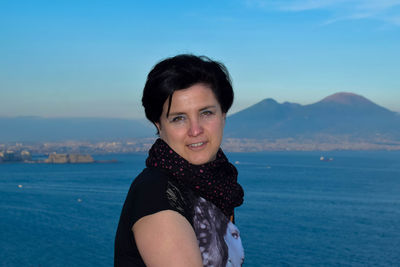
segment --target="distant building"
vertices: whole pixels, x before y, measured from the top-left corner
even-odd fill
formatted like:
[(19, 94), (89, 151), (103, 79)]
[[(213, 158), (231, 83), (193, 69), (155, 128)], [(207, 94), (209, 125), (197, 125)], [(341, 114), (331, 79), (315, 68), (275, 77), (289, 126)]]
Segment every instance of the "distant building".
[(20, 156), (23, 161), (31, 161), (32, 159), (31, 153), (30, 152), (26, 150), (22, 150), (20, 153)]
[(84, 155), (78, 154), (61, 154), (53, 153), (49, 155), (48, 159), (45, 160), (46, 163), (55, 163), (59, 164), (72, 163), (93, 163), (94, 161), (93, 157), (92, 156), (88, 154)]
[(12, 150), (6, 150), (8, 151), (0, 152), (0, 162), (11, 162), (26, 161), (30, 161), (32, 158), (30, 152), (26, 150), (16, 152)]

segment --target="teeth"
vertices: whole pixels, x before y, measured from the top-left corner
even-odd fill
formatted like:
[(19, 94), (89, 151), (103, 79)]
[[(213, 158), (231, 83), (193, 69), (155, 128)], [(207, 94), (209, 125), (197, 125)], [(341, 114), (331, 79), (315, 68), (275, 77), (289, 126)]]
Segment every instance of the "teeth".
[(197, 147), (200, 146), (204, 144), (203, 142), (199, 142), (199, 143), (192, 144), (189, 146), (193, 147)]

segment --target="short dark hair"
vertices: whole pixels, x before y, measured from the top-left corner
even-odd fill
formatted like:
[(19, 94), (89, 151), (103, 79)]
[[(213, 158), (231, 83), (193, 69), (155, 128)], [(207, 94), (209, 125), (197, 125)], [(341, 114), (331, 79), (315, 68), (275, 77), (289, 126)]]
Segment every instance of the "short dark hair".
[(212, 60), (205, 56), (197, 56), (189, 54), (183, 54), (165, 59), (156, 64), (147, 76), (147, 80), (143, 91), (142, 104), (145, 110), (145, 114), (148, 120), (154, 124), (159, 123), (164, 104), (167, 99), (171, 100), (173, 93), (177, 90), (185, 89), (199, 83), (204, 84), (210, 87), (221, 107), (222, 113), (227, 113), (233, 102), (234, 95), (230, 77), (226, 68), (222, 63)]

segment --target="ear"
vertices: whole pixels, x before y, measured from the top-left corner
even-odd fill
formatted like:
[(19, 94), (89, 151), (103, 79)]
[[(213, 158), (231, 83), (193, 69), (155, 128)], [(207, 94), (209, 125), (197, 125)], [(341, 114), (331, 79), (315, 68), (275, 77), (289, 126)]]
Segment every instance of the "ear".
[(161, 132), (161, 126), (160, 122), (156, 122), (154, 123), (158, 130), (158, 132)]

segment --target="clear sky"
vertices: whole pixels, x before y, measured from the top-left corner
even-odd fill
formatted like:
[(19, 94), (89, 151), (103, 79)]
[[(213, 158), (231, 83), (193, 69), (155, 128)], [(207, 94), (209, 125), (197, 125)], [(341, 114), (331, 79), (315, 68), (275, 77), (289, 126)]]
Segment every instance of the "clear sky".
[(161, 59), (181, 53), (191, 53), (208, 56), (225, 63), (231, 74), (236, 96), (232, 113), (256, 103), (265, 98), (307, 104), (314, 103), (331, 94), (342, 91), (360, 94), (382, 106), (400, 112), (400, 0), (250, 0), (156, 1), (48, 0), (0, 0), (0, 116), (89, 117), (105, 117), (138, 118), (144, 117), (140, 102), (142, 89), (148, 72), (154, 64)]

